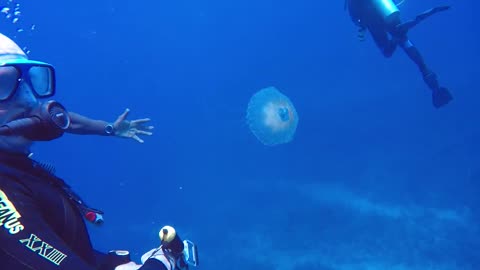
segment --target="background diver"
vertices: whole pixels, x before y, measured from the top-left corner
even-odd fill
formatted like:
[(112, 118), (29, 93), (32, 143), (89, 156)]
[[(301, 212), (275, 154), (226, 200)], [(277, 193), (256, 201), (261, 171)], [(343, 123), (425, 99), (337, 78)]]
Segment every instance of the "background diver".
[(377, 45), (385, 57), (391, 57), (396, 49), (397, 45), (401, 47), (409, 57), (418, 67), (422, 75), (423, 79), (432, 92), (432, 102), (435, 108), (441, 107), (449, 103), (453, 98), (448, 89), (439, 85), (437, 76), (425, 63), (420, 53), (407, 36), (409, 30), (425, 19), (438, 12), (448, 10), (450, 6), (441, 6), (430, 9), (418, 15), (413, 19), (403, 23), (400, 18), (400, 12), (396, 4), (391, 0), (345, 0), (345, 9), (348, 9), (349, 14), (354, 23), (359, 27), (359, 37), (363, 37), (364, 32), (368, 30)]

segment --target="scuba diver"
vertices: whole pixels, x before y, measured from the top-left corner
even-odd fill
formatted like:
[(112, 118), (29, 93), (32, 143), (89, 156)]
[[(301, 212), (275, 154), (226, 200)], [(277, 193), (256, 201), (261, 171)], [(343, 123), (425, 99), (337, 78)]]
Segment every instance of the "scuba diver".
[(0, 33), (0, 263), (2, 269), (31, 270), (67, 269), (72, 270), (128, 270), (132, 269), (151, 270), (172, 270), (187, 269), (189, 265), (198, 265), (196, 247), (191, 241), (181, 240), (173, 228), (166, 226), (160, 232), (160, 246), (148, 252), (143, 256), (141, 265), (131, 261), (128, 251), (115, 250), (105, 254), (97, 251), (93, 248), (86, 226), (86, 221), (99, 225), (103, 223), (102, 211), (89, 207), (62, 179), (58, 177), (46, 166), (30, 158), (30, 148), (35, 141), (49, 141), (60, 137), (66, 132), (81, 134), (94, 134), (130, 138), (140, 141), (137, 135), (150, 135), (152, 127), (144, 126), (148, 119), (126, 121), (128, 109), (113, 123), (88, 118), (78, 114), (68, 113), (60, 103), (49, 99), (55, 94), (55, 71), (52, 65), (42, 62), (29, 60), (24, 52), (9, 38)]
[(392, 56), (397, 46), (400, 46), (412, 61), (416, 64), (420, 71), (425, 82), (432, 92), (432, 102), (435, 108), (439, 108), (449, 103), (453, 98), (448, 89), (439, 85), (437, 76), (425, 63), (422, 56), (418, 50), (409, 39), (407, 35), (408, 31), (422, 21), (432, 15), (442, 11), (448, 10), (450, 6), (441, 6), (430, 9), (418, 15), (413, 19), (403, 23), (400, 18), (400, 12), (396, 4), (391, 0), (345, 0), (345, 9), (347, 9), (353, 21), (359, 28), (359, 38), (363, 38), (364, 32), (368, 30), (377, 46), (386, 58)]

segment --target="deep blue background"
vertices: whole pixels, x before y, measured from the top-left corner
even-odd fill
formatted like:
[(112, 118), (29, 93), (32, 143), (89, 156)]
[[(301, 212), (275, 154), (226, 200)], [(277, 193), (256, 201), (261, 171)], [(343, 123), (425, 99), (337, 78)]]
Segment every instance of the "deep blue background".
[[(104, 137), (67, 135), (54, 142), (37, 144), (34, 150), (35, 158), (55, 164), (59, 175), (64, 178), (91, 204), (106, 211), (106, 224), (101, 228), (91, 228), (92, 239), (99, 250), (130, 249), (136, 258), (158, 244), (157, 230), (165, 224), (175, 225), (184, 237), (199, 243), (203, 269), (405, 269), (480, 269), (479, 209), (480, 173), (479, 120), (479, 29), (474, 18), (478, 5), (475, 1), (456, 1), (451, 10), (429, 18), (410, 32), (410, 38), (419, 48), (428, 64), (439, 76), (441, 84), (449, 87), (455, 98), (451, 104), (438, 110), (431, 105), (430, 94), (414, 64), (400, 50), (390, 59), (383, 58), (370, 37), (363, 42), (356, 40), (356, 29), (343, 9), (343, 0), (335, 4), (325, 1), (112, 1), (21, 1), (21, 19), (15, 26), (4, 19), (1, 30), (31, 50), (30, 58), (54, 64), (58, 78), (58, 98), (69, 109), (97, 119), (112, 121), (127, 107), (131, 109), (130, 119), (151, 117), (156, 133), (142, 145), (127, 140)], [(291, 143), (274, 147), (263, 146), (249, 131), (245, 118), (248, 101), (256, 91), (273, 85), (292, 100), (300, 116), (296, 137)], [(419, 1), (407, 0), (400, 8), (405, 19), (433, 6), (454, 3), (437, 0)], [(36, 24), (35, 30), (16, 33), (15, 27), (27, 27)]]

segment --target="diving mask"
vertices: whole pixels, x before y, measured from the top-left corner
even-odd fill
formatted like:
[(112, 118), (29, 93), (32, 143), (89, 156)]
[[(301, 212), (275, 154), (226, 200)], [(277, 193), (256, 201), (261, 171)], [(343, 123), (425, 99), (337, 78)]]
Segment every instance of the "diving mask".
[(8, 100), (13, 97), (19, 87), (20, 83), (24, 82), (28, 84), (32, 90), (33, 94), (38, 98), (44, 98), (53, 96), (55, 93), (55, 71), (52, 65), (42, 62), (23, 59), (15, 59), (13, 60), (0, 60), (0, 102)]

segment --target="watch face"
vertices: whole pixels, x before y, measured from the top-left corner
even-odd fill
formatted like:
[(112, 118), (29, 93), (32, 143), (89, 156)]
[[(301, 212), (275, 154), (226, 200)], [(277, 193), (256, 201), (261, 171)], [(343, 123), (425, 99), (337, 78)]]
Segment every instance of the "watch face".
[(110, 135), (114, 133), (114, 130), (113, 125), (109, 124), (105, 126), (105, 130), (104, 130), (106, 134)]

